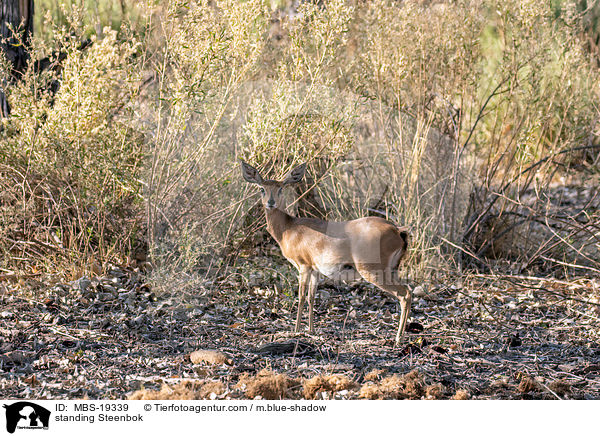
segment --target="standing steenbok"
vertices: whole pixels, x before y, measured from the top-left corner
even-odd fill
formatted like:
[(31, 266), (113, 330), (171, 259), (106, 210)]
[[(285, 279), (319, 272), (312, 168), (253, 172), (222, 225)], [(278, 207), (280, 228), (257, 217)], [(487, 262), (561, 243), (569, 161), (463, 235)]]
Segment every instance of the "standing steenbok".
[(262, 203), (266, 212), (267, 229), (278, 243), (284, 256), (299, 270), (299, 301), (295, 329), (299, 332), (307, 288), (309, 305), (309, 331), (314, 333), (313, 314), (315, 294), (320, 273), (335, 280), (347, 280), (355, 277), (356, 272), (366, 280), (400, 300), (401, 312), (396, 339), (396, 345), (403, 334), (411, 303), (411, 294), (409, 288), (400, 282), (398, 272), (399, 263), (406, 253), (408, 244), (408, 233), (387, 220), (376, 217), (366, 217), (350, 221), (332, 222), (309, 218), (294, 217), (285, 212), (281, 197), (283, 187), (300, 182), (304, 176), (306, 164), (302, 164), (291, 171), (283, 182), (263, 179), (257, 169), (241, 161), (243, 178), (248, 182), (258, 184), (262, 192)]

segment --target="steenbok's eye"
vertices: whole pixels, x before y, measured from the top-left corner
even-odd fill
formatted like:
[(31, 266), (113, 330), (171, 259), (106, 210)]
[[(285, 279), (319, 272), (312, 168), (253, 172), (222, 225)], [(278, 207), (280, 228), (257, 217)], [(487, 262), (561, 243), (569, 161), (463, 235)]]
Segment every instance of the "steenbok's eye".
[(283, 193), (282, 192), (282, 188), (279, 188), (278, 193), (279, 194)]
[(265, 194), (265, 189), (261, 187), (260, 190), (263, 195)]

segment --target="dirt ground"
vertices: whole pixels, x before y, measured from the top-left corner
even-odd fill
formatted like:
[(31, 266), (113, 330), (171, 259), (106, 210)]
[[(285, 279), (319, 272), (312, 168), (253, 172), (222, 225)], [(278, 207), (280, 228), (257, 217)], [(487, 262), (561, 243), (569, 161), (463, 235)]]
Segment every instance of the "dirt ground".
[(291, 333), (296, 312), (293, 292), (249, 286), (231, 280), (198, 287), (192, 292), (158, 292), (147, 284), (143, 275), (115, 267), (105, 277), (50, 286), (40, 282), (0, 282), (0, 398), (72, 399), (179, 398), (240, 399), (250, 398), (371, 399), (600, 399), (600, 281), (587, 279), (565, 281), (516, 276), (479, 276), (416, 289), (407, 333), (400, 348), (392, 344), (397, 326), (397, 303), (366, 284), (338, 288), (322, 283), (316, 303), (316, 335)]

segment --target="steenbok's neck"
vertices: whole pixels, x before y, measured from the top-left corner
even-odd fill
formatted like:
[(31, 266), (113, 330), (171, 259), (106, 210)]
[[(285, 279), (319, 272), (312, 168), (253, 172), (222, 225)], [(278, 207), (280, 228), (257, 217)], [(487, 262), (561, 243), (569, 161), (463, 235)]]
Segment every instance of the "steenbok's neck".
[(282, 238), (283, 233), (290, 225), (295, 218), (284, 211), (278, 208), (273, 209), (265, 209), (266, 218), (267, 224), (267, 229), (271, 235), (275, 238), (278, 243), (280, 243)]

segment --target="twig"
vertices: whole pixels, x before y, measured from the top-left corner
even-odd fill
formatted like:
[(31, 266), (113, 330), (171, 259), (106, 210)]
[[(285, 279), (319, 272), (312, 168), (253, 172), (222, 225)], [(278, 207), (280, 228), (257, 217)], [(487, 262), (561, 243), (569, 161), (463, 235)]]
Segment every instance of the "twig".
[(440, 237), (441, 240), (455, 248), (456, 248), (467, 254), (477, 260), (483, 264), (486, 264), (481, 258), (467, 249), (456, 244), (450, 241), (443, 237)]
[(526, 289), (530, 289), (536, 291), (542, 291), (562, 298), (566, 300), (569, 300), (600, 307), (600, 303), (590, 301), (568, 296), (558, 292), (542, 287), (528, 286), (514, 281), (507, 277), (504, 277), (500, 280), (504, 280), (514, 285), (519, 286)]
[(581, 288), (586, 288), (585, 286), (561, 280), (551, 277), (539, 277), (531, 276), (515, 275), (493, 274), (472, 274), (472, 277), (486, 279), (498, 279), (498, 280), (510, 278), (511, 279), (515, 279), (531, 281), (536, 281), (541, 282), (548, 281), (559, 284), (571, 286), (577, 286)]
[(61, 331), (53, 327), (48, 327), (49, 329), (50, 330), (60, 335), (79, 341), (81, 339), (76, 337), (75, 337), (65, 332), (61, 332)]
[(464, 233), (463, 239), (467, 239), (495, 203), (511, 185), (521, 177), (527, 173), (541, 165), (545, 162), (559, 155), (579, 151), (594, 149), (600, 149), (600, 145), (588, 145), (584, 146), (574, 147), (559, 151), (543, 158), (532, 164), (514, 176), (510, 181), (506, 182), (504, 186), (501, 187), (498, 193), (494, 192), (490, 194), (494, 196), (485, 209), (479, 215)]
[(563, 398), (562, 398), (547, 386), (543, 383), (539, 382), (536, 382), (540, 385), (554, 396), (559, 400), (563, 400)]
[(0, 277), (0, 281), (18, 281), (22, 279), (27, 279), (41, 276), (43, 274), (39, 273), (34, 273), (36, 274), (1, 274)]
[(563, 262), (556, 259), (550, 258), (546, 256), (541, 255), (540, 257), (545, 260), (556, 263), (561, 265), (570, 267), (574, 268), (578, 268), (592, 271), (600, 274), (600, 270), (595, 268), (583, 265), (580, 265)]

